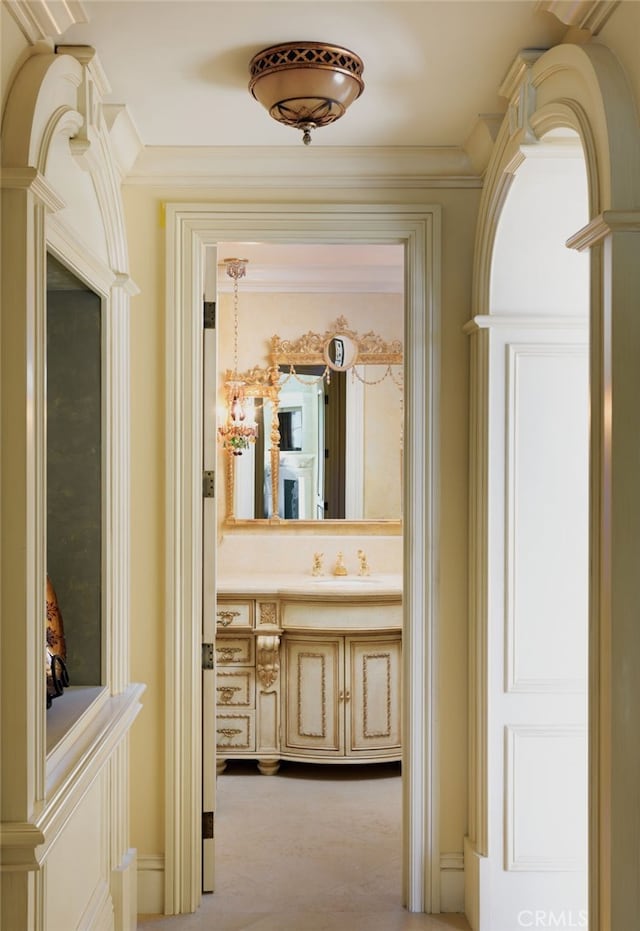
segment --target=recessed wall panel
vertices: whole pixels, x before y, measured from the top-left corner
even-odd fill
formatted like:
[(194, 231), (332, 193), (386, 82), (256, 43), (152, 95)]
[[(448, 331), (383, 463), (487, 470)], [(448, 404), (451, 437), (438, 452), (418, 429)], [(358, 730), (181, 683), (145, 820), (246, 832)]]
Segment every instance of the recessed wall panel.
[(507, 726), (506, 731), (505, 865), (506, 870), (541, 871), (575, 871), (585, 869), (587, 845), (587, 736), (585, 727), (523, 726)]
[(588, 572), (588, 359), (585, 345), (516, 345), (507, 346), (507, 526), (506, 555), (507, 691), (579, 692), (585, 689), (587, 668)]

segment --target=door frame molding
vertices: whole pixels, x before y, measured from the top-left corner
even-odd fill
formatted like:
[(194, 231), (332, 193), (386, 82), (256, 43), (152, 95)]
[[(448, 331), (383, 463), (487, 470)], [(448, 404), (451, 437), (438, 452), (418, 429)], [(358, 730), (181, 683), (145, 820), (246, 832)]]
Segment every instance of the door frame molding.
[(405, 421), (404, 480), (403, 819), (403, 902), (411, 912), (438, 912), (440, 904), (439, 797), (437, 650), (439, 538), (439, 415), (441, 234), (439, 205), (269, 204), (256, 202), (240, 204), (166, 204), (167, 273), (166, 278), (166, 544), (165, 855), (165, 914), (195, 911), (200, 901), (201, 845), (201, 669), (202, 499), (202, 334), (201, 315), (206, 249), (222, 241), (369, 243), (401, 243), (405, 249)]

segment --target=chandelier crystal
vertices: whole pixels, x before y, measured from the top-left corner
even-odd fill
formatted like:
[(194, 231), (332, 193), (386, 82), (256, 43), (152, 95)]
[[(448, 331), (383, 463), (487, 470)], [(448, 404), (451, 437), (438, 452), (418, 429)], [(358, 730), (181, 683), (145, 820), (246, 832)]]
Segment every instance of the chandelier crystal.
[(250, 443), (255, 442), (257, 431), (257, 425), (252, 421), (248, 419), (244, 406), (244, 383), (238, 375), (238, 283), (239, 279), (245, 276), (248, 259), (228, 258), (223, 260), (226, 267), (226, 274), (233, 279), (234, 334), (233, 351), (234, 368), (232, 378), (228, 380), (225, 385), (227, 400), (227, 418), (225, 423), (218, 428), (218, 435), (223, 448), (231, 454), (236, 456), (241, 455), (243, 450), (248, 448)]

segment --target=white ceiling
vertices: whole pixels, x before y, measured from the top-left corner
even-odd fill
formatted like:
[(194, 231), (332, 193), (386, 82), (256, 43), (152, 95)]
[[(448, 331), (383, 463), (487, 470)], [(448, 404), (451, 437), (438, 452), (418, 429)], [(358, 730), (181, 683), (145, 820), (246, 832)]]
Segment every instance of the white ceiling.
[(208, 268), (206, 287), (207, 293), (225, 293), (233, 290), (233, 282), (226, 273), (225, 258), (238, 257), (247, 260), (246, 273), (238, 287), (244, 292), (288, 292), (363, 293), (367, 292), (402, 293), (404, 286), (404, 251), (402, 245), (384, 244), (312, 244), (218, 243), (216, 283), (213, 279), (213, 269)]
[(272, 120), (248, 92), (248, 62), (262, 48), (285, 41), (318, 40), (347, 46), (364, 60), (365, 91), (341, 120), (314, 133), (313, 146), (458, 146), (464, 143), (478, 115), (500, 112), (504, 105), (496, 92), (519, 48), (548, 47), (559, 42), (566, 28), (551, 14), (537, 10), (534, 0), (452, 0), (403, 2), (399, 0), (216, 0), (84, 0), (90, 22), (71, 26), (58, 40), (59, 44), (86, 44), (95, 46), (113, 90), (107, 102), (127, 105), (145, 146), (301, 146), (299, 133)]

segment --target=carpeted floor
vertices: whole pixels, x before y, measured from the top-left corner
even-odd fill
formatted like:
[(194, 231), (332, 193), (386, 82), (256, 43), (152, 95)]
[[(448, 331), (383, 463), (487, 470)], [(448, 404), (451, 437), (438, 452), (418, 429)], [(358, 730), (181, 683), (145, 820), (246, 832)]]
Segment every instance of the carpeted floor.
[(362, 766), (333, 766), (284, 763), (276, 776), (260, 776), (254, 763), (235, 761), (218, 777), (216, 827), (217, 892), (204, 897), (197, 914), (175, 918), (141, 917), (138, 928), (154, 931), (349, 931), (441, 931), (469, 928), (462, 915), (432, 916), (410, 914), (401, 907), (401, 780), (399, 764), (391, 763)]

